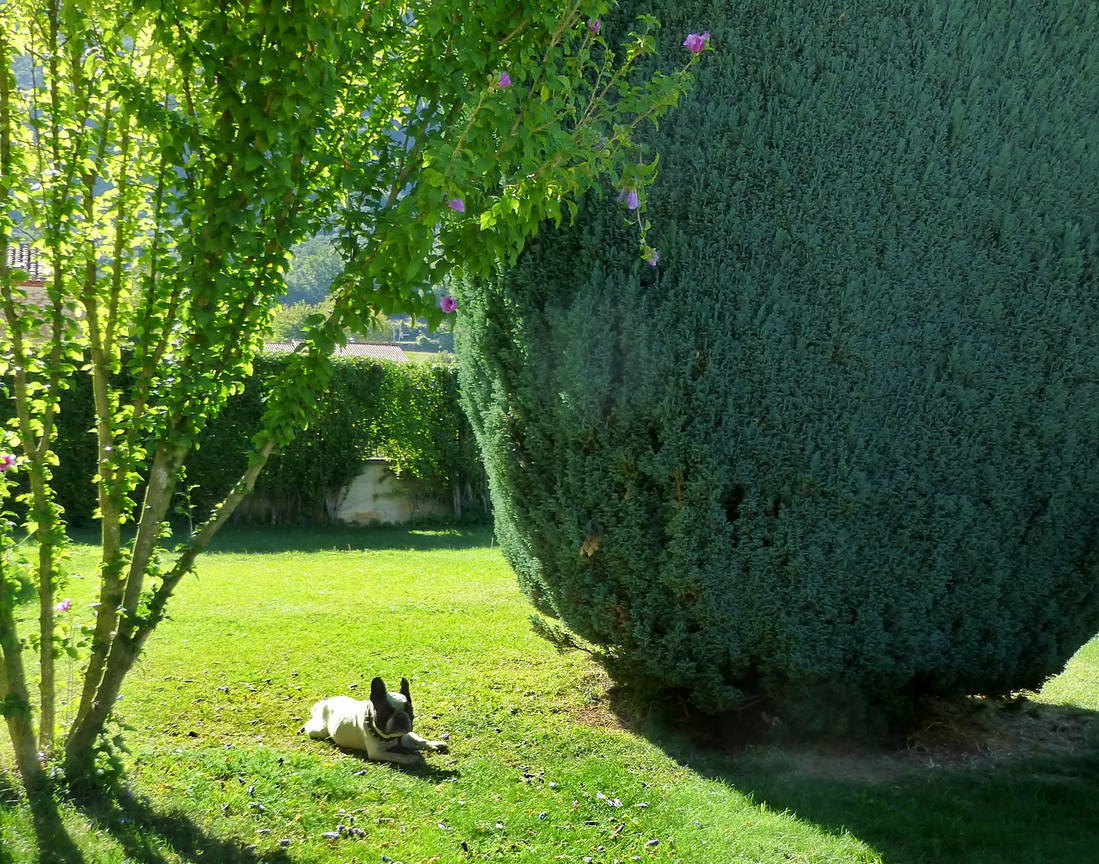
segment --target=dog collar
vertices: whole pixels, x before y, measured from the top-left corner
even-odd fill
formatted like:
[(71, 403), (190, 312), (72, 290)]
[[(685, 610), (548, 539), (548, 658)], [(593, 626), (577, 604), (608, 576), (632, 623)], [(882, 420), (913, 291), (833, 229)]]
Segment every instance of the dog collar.
[(383, 732), (378, 728), (373, 720), (371, 720), (368, 729), (369, 733), (374, 737), (382, 741), (390, 741), (401, 738), (405, 733), (388, 734)]

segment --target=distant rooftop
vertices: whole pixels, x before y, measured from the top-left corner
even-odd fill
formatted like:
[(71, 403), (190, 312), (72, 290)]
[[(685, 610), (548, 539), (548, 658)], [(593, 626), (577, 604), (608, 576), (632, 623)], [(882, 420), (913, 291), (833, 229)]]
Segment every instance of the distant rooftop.
[[(334, 356), (346, 356), (365, 357), (396, 362), (407, 362), (407, 358), (403, 350), (398, 345), (375, 343), (361, 343), (355, 342), (336, 349)], [(301, 340), (265, 342), (264, 348), (267, 352), (276, 353), (291, 353), (301, 344)]]
[(19, 269), (29, 273), (28, 283), (44, 283), (49, 276), (51, 271), (47, 265), (40, 260), (39, 252), (28, 244), (8, 245), (7, 252), (7, 266), (12, 269)]

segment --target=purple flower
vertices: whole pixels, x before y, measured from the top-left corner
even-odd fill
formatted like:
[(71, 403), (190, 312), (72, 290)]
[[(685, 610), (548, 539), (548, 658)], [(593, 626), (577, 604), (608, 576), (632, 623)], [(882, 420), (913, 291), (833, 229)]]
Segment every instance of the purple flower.
[(459, 198), (455, 198), (446, 200), (446, 206), (455, 211), (461, 213), (465, 213), (465, 207), (463, 199)]
[(0, 454), (0, 473), (5, 472), (14, 465), (16, 460), (13, 454)]
[(450, 314), (454, 312), (458, 305), (456, 300), (450, 295), (444, 295), (443, 297), (439, 298), (438, 303), (442, 311), (446, 314)]
[(631, 189), (629, 190), (623, 190), (619, 197), (619, 201), (624, 202), (627, 208), (631, 210), (636, 210), (639, 206), (639, 197), (636, 190)]
[(587, 28), (591, 33), (596, 34), (600, 32), (602, 24), (601, 20), (597, 19), (590, 19), (587, 24)]
[(683, 44), (692, 54), (697, 54), (705, 49), (710, 38), (709, 32), (701, 34), (691, 33), (686, 38)]
[(656, 250), (651, 250), (649, 255), (645, 259), (648, 264), (653, 267), (656, 267), (660, 259), (660, 253)]
[(72, 604), (70, 598), (66, 598), (54, 606), (54, 612), (66, 612), (70, 609)]
[(497, 86), (501, 88), (506, 88), (511, 86), (512, 80), (507, 72), (503, 71), (500, 75), (497, 81)]

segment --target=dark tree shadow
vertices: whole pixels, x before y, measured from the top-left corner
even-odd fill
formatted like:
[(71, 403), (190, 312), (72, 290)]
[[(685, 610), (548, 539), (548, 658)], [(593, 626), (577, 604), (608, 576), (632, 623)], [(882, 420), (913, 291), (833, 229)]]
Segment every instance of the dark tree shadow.
[[(19, 790), (13, 785), (11, 777), (4, 773), (0, 772), (0, 811), (7, 809), (13, 809), (19, 803), (20, 797)], [(10, 864), (13, 860), (8, 845), (0, 841), (0, 864)]]
[[(0, 774), (0, 807), (16, 806), (25, 800), (30, 812), (38, 850), (38, 864), (84, 864), (84, 857), (65, 827), (56, 801), (49, 789), (24, 800), (22, 789), (15, 785), (15, 777)], [(0, 843), (0, 864), (10, 864), (14, 860), (5, 844)]]
[(211, 552), (276, 553), (290, 551), (308, 552), (328, 551), (405, 550), (413, 551), (462, 550), (489, 545), (492, 541), (492, 528), (487, 526), (472, 526), (378, 527), (331, 525), (308, 527), (280, 527), (277, 531), (268, 526), (240, 526), (232, 525), (219, 532), (211, 546)]
[[(299, 525), (264, 526), (230, 524), (218, 532), (208, 550), (213, 553), (277, 554), (288, 552), (395, 550), (422, 551), (455, 551), (487, 546), (493, 543), (493, 529), (486, 525), (427, 525), (420, 527), (387, 527), (336, 525), (303, 526)], [(75, 529), (69, 532), (74, 541), (96, 545), (100, 540), (95, 529)], [(187, 539), (186, 531), (177, 531), (174, 540), (181, 543)]]
[(289, 864), (292, 858), (282, 849), (259, 851), (238, 840), (217, 837), (204, 830), (182, 812), (158, 810), (148, 801), (133, 795), (125, 786), (90, 786), (81, 787), (75, 798), (76, 806), (92, 825), (102, 830), (119, 843), (128, 859), (143, 864), (167, 864), (172, 858), (165, 854), (164, 847), (185, 860), (228, 864)]
[[(134, 795), (119, 776), (107, 784), (83, 783), (73, 793), (73, 804), (94, 828), (101, 830), (120, 844), (127, 859), (142, 864), (167, 864), (177, 856), (187, 861), (226, 864), (289, 864), (292, 856), (284, 849), (260, 850), (239, 839), (219, 837), (202, 828), (183, 812), (158, 808), (147, 799)], [(426, 762), (411, 766), (370, 762), (360, 752), (336, 748), (364, 763), (382, 770), (393, 769), (436, 783), (458, 776), (457, 771), (437, 768)], [(78, 850), (74, 859), (58, 859), (58, 864), (84, 864)], [(0, 864), (7, 864), (1, 855)]]
[(960, 713), (953, 709), (902, 739), (881, 746), (855, 741), (810, 744), (805, 742), (766, 743), (766, 724), (756, 717), (726, 718), (720, 723), (700, 723), (683, 715), (638, 717), (633, 711), (619, 712), (619, 719), (700, 775), (728, 783), (774, 812), (788, 812), (837, 836), (848, 832), (875, 849), (886, 864), (1035, 864), (1099, 862), (1099, 712), (1019, 701), (975, 708), (971, 699)]
[(36, 838), (39, 846), (39, 864), (83, 864), (84, 858), (80, 850), (65, 828), (56, 803), (52, 796), (37, 796), (29, 802), (35, 827)]
[(359, 770), (355, 774), (365, 774), (371, 769), (365, 766), (374, 766), (379, 769), (398, 770), (406, 774), (436, 783), (454, 779), (460, 776), (460, 772), (453, 769), (439, 768), (430, 761), (430, 756), (424, 758), (418, 763), (407, 765), (391, 762), (383, 762), (371, 760), (361, 751), (336, 746), (328, 742), (329, 746), (363, 764), (364, 768)]

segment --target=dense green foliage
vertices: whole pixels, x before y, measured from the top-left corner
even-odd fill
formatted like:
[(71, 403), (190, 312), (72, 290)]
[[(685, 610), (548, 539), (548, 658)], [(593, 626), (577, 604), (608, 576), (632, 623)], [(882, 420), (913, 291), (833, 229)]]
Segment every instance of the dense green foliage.
[[(560, 218), (592, 186), (628, 179), (642, 196), (654, 169), (632, 135), (673, 108), (689, 85), (694, 57), (671, 75), (634, 75), (639, 60), (654, 51), (653, 20), (640, 20), (625, 53), (615, 55), (589, 20), (604, 16), (608, 1), (493, 0), (475, 5), (441, 0), (108, 0), (6, 0), (0, 32), (0, 395), (12, 401), (15, 415), (0, 431), (0, 696), (22, 781), (32, 802), (46, 802), (46, 763), (62, 752), (66, 777), (87, 776), (121, 687), (197, 559), (252, 489), (269, 459), (314, 419), (335, 373), (330, 358), (349, 333), (363, 332), (380, 312), (407, 314), (437, 324), (454, 309), (453, 298), (436, 298), (435, 288), (461, 273), (485, 273), (516, 256), (544, 220)], [(330, 308), (304, 322), (305, 340), (264, 395), (262, 416), (238, 479), (207, 519), (171, 550), (168, 520), (205, 427), (244, 386), (270, 328), (294, 245), (331, 230), (343, 266), (329, 289)], [(62, 393), (82, 370), (92, 377), (96, 455), (93, 464), (101, 525), (100, 593), (76, 710), (66, 733), (58, 725), (59, 586), (65, 578), (67, 535), (58, 502), (58, 415)], [(7, 255), (15, 238), (32, 238), (49, 276), (42, 292), (29, 291)], [(36, 635), (24, 637), (14, 616), (18, 584), (37, 587)], [(55, 815), (35, 803), (35, 828), (41, 838), (65, 833)], [(645, 250), (645, 222), (631, 242)]]
[[(379, 313), (364, 321), (353, 332), (344, 331), (350, 340), (399, 344), (405, 350), (422, 351), (440, 351), (453, 352), (453, 334), (448, 321), (443, 321), (437, 328), (433, 328), (423, 319), (412, 320), (408, 315), (386, 316)], [(315, 305), (303, 302), (276, 306), (272, 312), (271, 338), (275, 340), (299, 340), (308, 335), (309, 326), (318, 314), (324, 316), (332, 312), (333, 300), (323, 300)]]
[(319, 234), (294, 246), (289, 267), (286, 274), (286, 292), (280, 300), (285, 304), (307, 303), (315, 305), (326, 299), (333, 282), (343, 269), (343, 263), (330, 237), (324, 234)]
[(760, 693), (801, 726), (836, 729), (874, 724), (926, 694), (997, 693), (1042, 682), (1099, 628), (1099, 147), (1099, 6), (1074, 0), (1044, 4), (931, 2), (690, 2), (658, 3), (667, 36), (709, 28), (713, 47), (706, 72), (675, 120), (655, 134), (663, 170), (649, 198), (660, 265), (650, 269), (626, 252), (622, 204), (589, 200), (574, 228), (545, 234), (506, 278), (462, 295), (463, 392), (484, 452), (501, 543), (534, 603), (607, 653), (619, 675), (688, 691), (704, 709), (726, 709)]
[[(255, 495), (264, 499), (278, 520), (324, 520), (327, 497), (352, 480), (367, 457), (384, 456), (398, 473), (424, 481), (433, 492), (460, 503), (463, 516), (475, 518), (488, 516), (483, 473), (468, 422), (458, 404), (455, 369), (451, 367), (392, 363), (360, 358), (337, 358), (332, 382), (321, 398), (315, 420), (286, 449), (273, 457), (257, 484)], [(184, 481), (177, 490), (175, 512), (201, 520), (223, 499), (244, 468), (248, 449), (263, 409), (263, 380), (276, 376), (287, 365), (286, 355), (266, 354), (256, 359), (256, 374), (204, 431), (199, 446), (187, 461)], [(80, 375), (63, 397), (59, 433), (58, 497), (70, 524), (87, 524), (97, 507), (93, 475), (95, 447), (90, 379)]]
[[(397, 473), (422, 480), (436, 494), (460, 503), (461, 516), (484, 519), (489, 512), (483, 472), (470, 427), (458, 403), (456, 369), (439, 366), (391, 363), (361, 358), (336, 358), (332, 382), (321, 399), (315, 419), (286, 449), (275, 455), (257, 483), (255, 495), (267, 503), (279, 519), (323, 520), (327, 516), (326, 503), (333, 492), (348, 484), (359, 472), (364, 459), (383, 456)], [(220, 501), (245, 465), (249, 442), (263, 409), (262, 389), (257, 383), (247, 387), (205, 431), (201, 445), (187, 462), (187, 483), (196, 487), (189, 503), (201, 517)], [(268, 355), (256, 366), (261, 375), (274, 375), (287, 362), (286, 356)]]
[(315, 320), (315, 316), (328, 314), (331, 310), (332, 301), (322, 301), (316, 305), (301, 301), (288, 305), (278, 305), (272, 310), (271, 321), (271, 338), (276, 341), (301, 340), (305, 334), (309, 320)]

